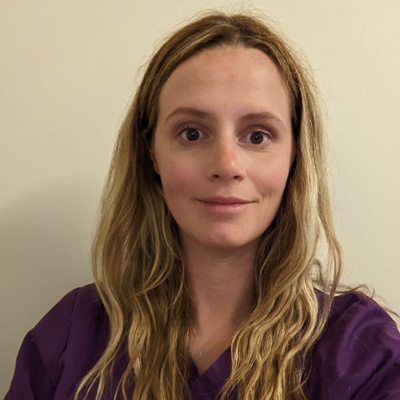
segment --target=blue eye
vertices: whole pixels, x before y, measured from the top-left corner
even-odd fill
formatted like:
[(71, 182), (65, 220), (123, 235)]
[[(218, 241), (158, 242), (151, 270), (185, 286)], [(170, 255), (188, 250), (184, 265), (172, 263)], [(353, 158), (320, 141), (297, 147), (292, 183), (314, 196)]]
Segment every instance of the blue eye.
[(270, 139), (269, 135), (265, 132), (261, 130), (257, 130), (257, 131), (252, 132), (246, 136), (246, 139), (251, 142), (251, 143), (256, 145), (263, 144), (268, 141), (270, 140)]
[(189, 141), (195, 141), (199, 140), (202, 136), (202, 134), (198, 129), (194, 128), (185, 128), (180, 132), (179, 136), (181, 136), (184, 140)]

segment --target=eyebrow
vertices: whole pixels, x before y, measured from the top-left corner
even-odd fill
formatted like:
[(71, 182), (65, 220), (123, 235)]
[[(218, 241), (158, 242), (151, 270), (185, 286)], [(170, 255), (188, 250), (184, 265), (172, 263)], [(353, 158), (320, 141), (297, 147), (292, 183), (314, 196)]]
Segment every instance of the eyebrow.
[(202, 118), (209, 117), (210, 113), (194, 108), (188, 107), (187, 107), (181, 107), (174, 109), (165, 119), (165, 121), (169, 120), (170, 118), (180, 114), (185, 115), (193, 116)]
[(239, 119), (246, 121), (256, 120), (262, 118), (264, 118), (272, 121), (279, 124), (280, 125), (284, 128), (285, 128), (283, 121), (277, 116), (276, 115), (272, 113), (267, 111), (263, 111), (263, 112), (250, 113), (245, 115), (241, 118)]
[[(166, 122), (171, 118), (177, 115), (185, 115), (203, 118), (211, 117), (213, 115), (210, 113), (196, 108), (188, 107), (178, 107), (171, 112), (165, 119)], [(282, 120), (274, 114), (270, 112), (266, 111), (260, 112), (254, 112), (246, 114), (239, 119), (245, 121), (250, 121), (258, 119), (263, 118), (270, 120), (280, 125), (284, 128), (286, 128)]]

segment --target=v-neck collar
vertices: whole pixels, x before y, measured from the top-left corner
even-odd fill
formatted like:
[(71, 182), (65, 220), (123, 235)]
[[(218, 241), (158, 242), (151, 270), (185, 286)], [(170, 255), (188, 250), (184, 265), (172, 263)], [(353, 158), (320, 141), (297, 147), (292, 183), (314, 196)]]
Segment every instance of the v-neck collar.
[[(216, 399), (222, 388), (229, 376), (231, 368), (231, 351), (230, 347), (225, 350), (205, 372), (201, 376), (192, 360), (189, 373), (189, 385), (191, 396), (191, 400), (209, 400)], [(233, 400), (237, 398), (236, 393), (232, 393), (228, 400)]]

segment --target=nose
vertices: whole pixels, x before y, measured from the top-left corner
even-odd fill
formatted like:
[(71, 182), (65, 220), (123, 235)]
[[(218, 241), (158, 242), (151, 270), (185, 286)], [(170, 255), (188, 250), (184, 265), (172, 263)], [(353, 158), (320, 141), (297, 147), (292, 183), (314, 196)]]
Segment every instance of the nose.
[(230, 140), (225, 137), (222, 137), (215, 141), (215, 142), (207, 155), (208, 161), (208, 168), (207, 175), (210, 180), (231, 181), (241, 181), (244, 177), (245, 172), (242, 160), (242, 156), (239, 145), (237, 144), (235, 140), (231, 139)]

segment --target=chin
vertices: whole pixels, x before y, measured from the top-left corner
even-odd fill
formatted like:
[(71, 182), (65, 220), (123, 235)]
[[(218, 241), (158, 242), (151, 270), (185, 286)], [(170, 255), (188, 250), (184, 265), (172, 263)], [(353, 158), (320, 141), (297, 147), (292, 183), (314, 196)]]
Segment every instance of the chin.
[(212, 240), (208, 240), (203, 242), (204, 246), (216, 250), (227, 251), (231, 251), (240, 250), (248, 248), (256, 248), (258, 242), (258, 238), (249, 240), (238, 240), (237, 236), (236, 238), (226, 237), (220, 237)]

